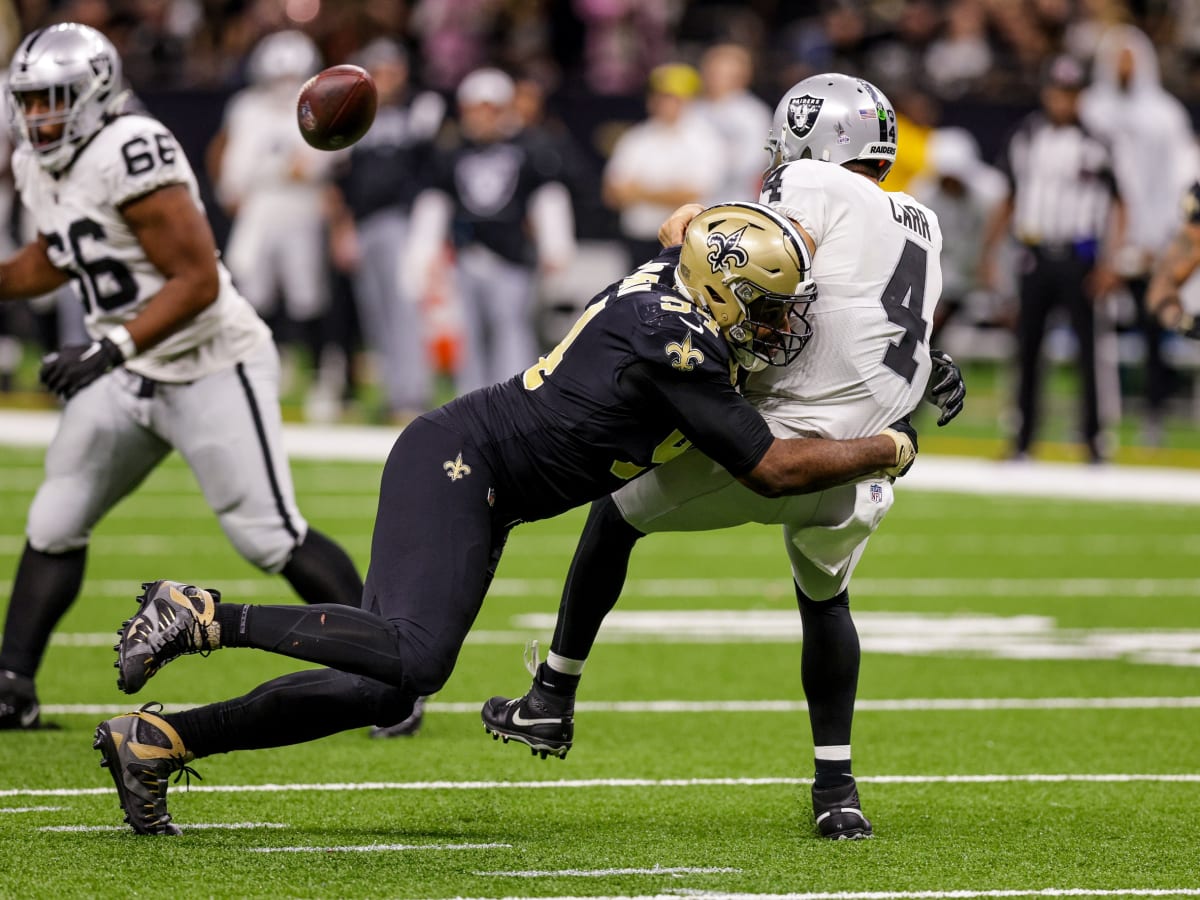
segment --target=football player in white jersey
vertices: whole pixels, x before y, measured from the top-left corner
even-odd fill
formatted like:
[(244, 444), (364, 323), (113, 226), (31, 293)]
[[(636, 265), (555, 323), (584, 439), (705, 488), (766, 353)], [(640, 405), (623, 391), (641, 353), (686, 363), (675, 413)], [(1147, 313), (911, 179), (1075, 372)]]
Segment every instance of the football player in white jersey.
[(72, 281), (83, 304), (90, 343), (65, 346), (45, 359), (40, 376), (66, 402), (45, 462), (45, 476), (28, 513), (25, 547), (15, 575), (0, 648), (0, 728), (33, 728), (40, 721), (34, 679), (52, 630), (81, 589), (90, 531), (109, 509), (135, 488), (173, 448), (187, 461), (231, 542), (246, 559), (267, 572), (282, 573), (305, 601), (360, 604), (362, 581), (353, 563), (338, 545), (308, 526), (297, 508), (282, 443), (278, 391), (278, 357), (266, 326), (237, 292), (217, 254), (192, 169), (174, 137), (160, 122), (142, 114), (122, 114), (121, 61), (108, 39), (90, 27), (68, 22), (33, 32), (22, 41), (11, 61), (8, 84), (19, 141), (12, 161), (17, 188), (38, 236), (0, 264), (0, 300), (40, 295)]
[[(941, 425), (960, 411), (965, 388), (950, 358), (934, 350), (937, 370), (926, 394), (933, 364), (927, 340), (941, 288), (939, 255), (943, 240), (935, 214), (906, 194), (885, 192), (880, 186), (896, 155), (896, 118), (889, 100), (870, 83), (836, 73), (811, 77), (792, 87), (776, 108), (768, 148), (774, 156), (759, 199), (794, 220), (810, 248), (818, 297), (807, 313), (813, 335), (801, 355), (787, 366), (768, 366), (747, 377), (743, 389), (777, 437), (851, 438), (871, 434), (914, 411), (925, 395), (942, 408)], [(861, 810), (850, 762), (850, 734), (860, 657), (858, 637), (850, 616), (848, 584), (868, 541), (893, 502), (891, 478), (872, 477), (810, 495), (768, 499), (747, 490), (701, 453), (691, 450), (593, 505), (568, 577), (549, 658), (537, 670), (530, 692), (520, 699), (492, 698), (483, 708), (484, 724), (493, 735), (529, 744), (536, 753), (565, 756), (573, 740), (573, 704), (582, 669), (604, 616), (617, 601), (634, 543), (649, 532), (706, 530), (748, 523), (782, 524), (804, 630), (801, 672), (815, 744), (814, 814), (819, 835), (836, 839), (869, 838), (873, 829)], [(682, 207), (662, 227), (663, 244), (685, 241), (685, 225), (701, 208), (694, 204)]]

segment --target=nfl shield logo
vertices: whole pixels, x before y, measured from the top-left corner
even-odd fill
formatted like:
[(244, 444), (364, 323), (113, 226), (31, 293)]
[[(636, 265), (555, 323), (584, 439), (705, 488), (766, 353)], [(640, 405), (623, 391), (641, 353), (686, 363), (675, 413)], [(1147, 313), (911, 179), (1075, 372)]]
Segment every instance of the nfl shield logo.
[(793, 98), (789, 101), (787, 115), (787, 126), (798, 137), (803, 138), (812, 130), (823, 104), (823, 100), (806, 94), (802, 96)]
[(883, 495), (882, 485), (873, 482), (870, 486), (870, 498), (873, 503), (882, 503)]

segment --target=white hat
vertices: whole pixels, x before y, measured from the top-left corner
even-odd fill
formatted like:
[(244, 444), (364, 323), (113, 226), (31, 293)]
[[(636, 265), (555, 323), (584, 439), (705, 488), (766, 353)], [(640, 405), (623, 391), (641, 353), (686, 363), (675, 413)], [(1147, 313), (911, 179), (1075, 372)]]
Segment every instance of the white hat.
[(492, 104), (498, 106), (505, 106), (512, 102), (514, 95), (514, 84), (511, 78), (499, 69), (491, 68), (482, 68), (469, 73), (457, 87), (457, 100), (460, 106), (483, 104)]
[(927, 156), (930, 167), (938, 176), (951, 177), (967, 183), (981, 168), (978, 145), (973, 136), (963, 128), (938, 128), (930, 137), (927, 149)]

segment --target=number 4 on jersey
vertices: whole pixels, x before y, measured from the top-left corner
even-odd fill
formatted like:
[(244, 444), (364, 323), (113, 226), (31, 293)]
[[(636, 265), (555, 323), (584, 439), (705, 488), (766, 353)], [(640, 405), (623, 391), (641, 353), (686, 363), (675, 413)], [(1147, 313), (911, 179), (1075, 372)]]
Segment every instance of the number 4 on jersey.
[(904, 334), (899, 341), (890, 344), (883, 358), (883, 364), (911, 384), (917, 369), (915, 349), (926, 340), (927, 324), (923, 317), (923, 310), (927, 264), (927, 250), (910, 240), (905, 245), (895, 269), (880, 298), (889, 321), (904, 328)]

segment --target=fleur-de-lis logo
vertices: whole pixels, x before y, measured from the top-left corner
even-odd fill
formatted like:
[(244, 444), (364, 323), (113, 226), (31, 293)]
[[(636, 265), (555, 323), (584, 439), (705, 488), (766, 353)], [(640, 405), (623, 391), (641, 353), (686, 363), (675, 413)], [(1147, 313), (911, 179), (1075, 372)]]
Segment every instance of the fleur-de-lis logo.
[(724, 234), (720, 232), (712, 232), (707, 236), (706, 244), (713, 249), (708, 254), (707, 259), (714, 274), (724, 271), (728, 272), (728, 266), (732, 263), (743, 267), (749, 263), (747, 251), (740, 246), (740, 240), (748, 226), (744, 226), (731, 234)]
[(693, 370), (695, 364), (702, 364), (705, 358), (704, 353), (692, 347), (690, 332), (681, 342), (672, 342), (666, 346), (665, 351), (671, 359), (672, 367), (683, 372), (689, 372)]
[(443, 463), (443, 468), (451, 481), (460, 480), (466, 476), (471, 474), (472, 468), (462, 461), (461, 451), (454, 460), (448, 460)]

